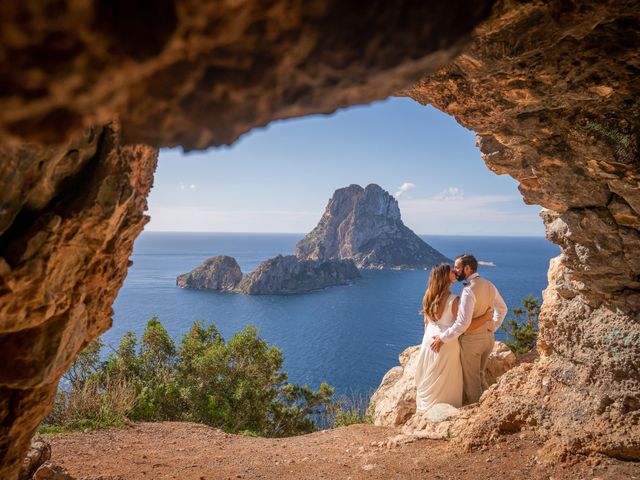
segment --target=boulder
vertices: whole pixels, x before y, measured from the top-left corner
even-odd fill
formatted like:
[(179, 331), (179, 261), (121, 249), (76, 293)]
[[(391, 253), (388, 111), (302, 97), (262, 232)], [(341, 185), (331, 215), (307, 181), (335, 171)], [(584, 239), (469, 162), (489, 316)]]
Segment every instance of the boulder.
[(512, 368), (516, 366), (517, 362), (517, 356), (503, 343), (496, 340), (485, 371), (485, 378), (488, 386), (490, 386), (497, 382), (498, 378)]
[[(446, 404), (438, 404), (423, 412), (416, 413), (416, 397), (415, 374), (420, 346), (416, 345), (405, 349), (399, 356), (400, 366), (394, 367), (387, 372), (378, 388), (371, 397), (370, 406), (370, 412), (376, 425), (387, 426), (399, 426), (404, 425), (411, 429), (419, 429), (428, 423), (438, 423), (457, 415), (458, 409)], [(501, 375), (516, 365), (516, 357), (503, 342), (496, 341), (488, 362), (486, 372), (486, 378), (489, 385), (494, 384)]]
[(384, 376), (380, 385), (371, 397), (370, 404), (370, 411), (376, 425), (395, 426), (402, 425), (416, 412), (416, 399), (415, 376), (418, 354), (420, 346), (418, 345), (406, 349), (399, 355), (400, 365), (393, 368)]
[(33, 477), (33, 480), (75, 480), (64, 467), (58, 465), (51, 462), (45, 462), (36, 472)]
[(19, 477), (20, 480), (30, 480), (40, 466), (46, 462), (51, 458), (51, 447), (49, 442), (41, 438), (37, 437), (31, 440), (30, 448), (27, 455), (23, 461)]

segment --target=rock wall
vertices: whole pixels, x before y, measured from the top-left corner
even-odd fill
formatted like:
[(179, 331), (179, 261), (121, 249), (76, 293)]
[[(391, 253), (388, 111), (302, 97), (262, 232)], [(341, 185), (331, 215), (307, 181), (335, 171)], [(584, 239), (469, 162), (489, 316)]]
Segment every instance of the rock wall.
[[(32, 433), (49, 408), (59, 376), (81, 347), (109, 327), (112, 302), (125, 275), (134, 238), (141, 230), (156, 157), (154, 147), (181, 145), (190, 150), (231, 142), (244, 132), (275, 119), (317, 113), (382, 98), (435, 71), (460, 52), (471, 29), (487, 16), (494, 1), (375, 1), (366, 3), (331, 0), (276, 2), (165, 0), (135, 4), (122, 1), (29, 0), (1, 3), (0, 16), (0, 324), (0, 478), (15, 478)], [(453, 63), (405, 93), (424, 103), (433, 103), (479, 134), (479, 146), (490, 169), (516, 177), (526, 201), (547, 207), (543, 216), (549, 237), (560, 244), (564, 253), (553, 263), (541, 318), (540, 363), (511, 370), (481, 405), (469, 444), (485, 442), (493, 435), (530, 426), (549, 438), (549, 449), (639, 458), (639, 294), (638, 99), (640, 13), (636, 2), (557, 1), (498, 1), (490, 19), (477, 30), (474, 44)]]
[(452, 63), (434, 75), (428, 76), (405, 93), (423, 104), (432, 104), (455, 117), (462, 125), (476, 132), (483, 158), (490, 170), (516, 178), (525, 202), (545, 206), (542, 215), (548, 239), (560, 245), (562, 254), (551, 262), (540, 320), (540, 363), (510, 371), (510, 382), (503, 382), (484, 399), (477, 414), (478, 423), (464, 435), (469, 445), (483, 443), (497, 433), (533, 428), (548, 439), (546, 450), (553, 455), (598, 452), (622, 458), (640, 459), (640, 283), (640, 167), (639, 148), (640, 116), (640, 11), (638, 5), (625, 2), (504, 2), (497, 4), (492, 19), (479, 27), (473, 44)]
[(0, 265), (0, 458), (0, 478), (14, 478), (35, 429), (51, 407), (59, 378), (86, 344), (111, 326), (112, 304), (126, 275), (133, 243), (148, 219), (144, 214), (158, 152), (149, 146), (121, 146), (119, 124), (113, 123), (102, 128), (91, 129), (62, 148), (45, 148), (32, 145), (3, 149), (0, 180), (4, 197)]

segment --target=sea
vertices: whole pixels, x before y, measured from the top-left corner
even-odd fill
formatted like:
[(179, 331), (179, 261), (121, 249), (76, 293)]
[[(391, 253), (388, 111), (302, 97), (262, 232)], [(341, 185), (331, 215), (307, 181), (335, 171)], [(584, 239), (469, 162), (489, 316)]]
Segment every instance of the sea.
[[(252, 296), (201, 290), (182, 289), (176, 286), (176, 277), (193, 269), (207, 258), (218, 255), (234, 256), (245, 274), (255, 269), (261, 262), (278, 254), (292, 254), (303, 234), (270, 234), (143, 232), (136, 241), (131, 259), (133, 263), (114, 305), (113, 327), (102, 336), (108, 351), (116, 346), (127, 330), (141, 335), (149, 319), (156, 315), (177, 343), (195, 321), (214, 323), (227, 341), (247, 324), (257, 326), (261, 337), (284, 352), (284, 370), (288, 372), (290, 382), (317, 388), (324, 381), (334, 387), (337, 395), (343, 394), (352, 398), (368, 396), (377, 388), (386, 372), (398, 364), (398, 356), (405, 348), (421, 343), (423, 332), (423, 320), (419, 312), (428, 277), (428, 271), (364, 270), (361, 278), (346, 286), (333, 287), (309, 293), (283, 296)], [(480, 261), (490, 263), (479, 267), (479, 273), (496, 285), (510, 309), (518, 307), (526, 296), (540, 297), (546, 285), (549, 260), (559, 254), (559, 248), (542, 237), (422, 236), (425, 241), (450, 258), (465, 252), (473, 253)], [(458, 282), (453, 288), (458, 294), (462, 286)]]

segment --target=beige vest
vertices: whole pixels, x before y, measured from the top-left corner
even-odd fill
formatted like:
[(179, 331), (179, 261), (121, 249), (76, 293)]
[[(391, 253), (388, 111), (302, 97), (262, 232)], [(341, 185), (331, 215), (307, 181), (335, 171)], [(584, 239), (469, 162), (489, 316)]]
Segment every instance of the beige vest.
[(494, 305), (496, 289), (492, 283), (480, 277), (476, 277), (470, 281), (470, 287), (474, 294), (476, 299), (472, 319), (485, 313), (488, 308)]

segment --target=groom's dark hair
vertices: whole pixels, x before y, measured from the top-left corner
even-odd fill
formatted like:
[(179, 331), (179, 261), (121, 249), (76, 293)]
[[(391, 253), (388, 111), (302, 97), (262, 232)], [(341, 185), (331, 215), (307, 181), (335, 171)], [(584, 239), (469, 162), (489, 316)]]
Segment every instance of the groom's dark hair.
[(460, 260), (461, 263), (463, 268), (468, 265), (471, 268), (472, 272), (476, 272), (478, 267), (478, 263), (474, 255), (467, 253), (462, 254), (457, 257), (456, 256), (456, 260)]

